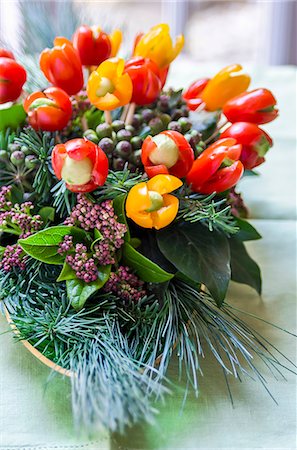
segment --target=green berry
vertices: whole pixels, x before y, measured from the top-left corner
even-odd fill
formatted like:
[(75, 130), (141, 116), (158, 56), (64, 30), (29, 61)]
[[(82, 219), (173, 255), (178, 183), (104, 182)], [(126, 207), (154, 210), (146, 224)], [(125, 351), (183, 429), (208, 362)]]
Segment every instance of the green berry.
[(121, 158), (114, 158), (113, 161), (113, 165), (112, 163), (113, 170), (118, 171), (119, 171), (123, 170), (125, 165), (125, 161)]
[(8, 143), (7, 149), (8, 151), (12, 153), (12, 152), (17, 151), (21, 149), (21, 146), (18, 144), (14, 143), (10, 143), (9, 145)]
[(0, 149), (0, 159), (3, 163), (3, 161), (8, 161), (9, 159), (9, 155), (7, 151), (3, 149)]
[(107, 137), (101, 139), (98, 144), (101, 149), (108, 155), (111, 155), (114, 149), (114, 144), (113, 140)]
[(131, 132), (126, 129), (122, 129), (118, 131), (116, 136), (118, 141), (130, 141), (130, 140), (132, 136)]
[(112, 129), (111, 125), (110, 125), (106, 123), (102, 123), (97, 126), (96, 131), (98, 138), (101, 139), (106, 137), (111, 138), (112, 136)]
[(128, 158), (131, 154), (132, 150), (132, 146), (131, 146), (130, 142), (126, 141), (120, 141), (116, 146), (115, 151), (116, 155), (120, 156), (125, 159), (129, 159)]
[(142, 117), (143, 121), (147, 123), (152, 119), (156, 116), (155, 115), (153, 111), (151, 109), (147, 108), (142, 111)]
[(188, 118), (183, 116), (178, 119), (178, 123), (180, 124), (182, 132), (185, 133), (189, 131), (192, 127), (192, 124)]
[(125, 126), (125, 129), (130, 132), (133, 137), (136, 133), (135, 127), (129, 124)]
[(180, 109), (174, 109), (172, 112), (171, 117), (173, 121), (175, 121), (179, 119), (180, 117), (184, 116), (183, 111)]
[(136, 112), (133, 116), (132, 122), (132, 126), (136, 128), (137, 129), (139, 128), (143, 121), (142, 115), (137, 113)]
[(33, 169), (37, 167), (40, 163), (40, 161), (33, 155), (27, 155), (25, 158), (25, 167), (29, 169)]
[(123, 121), (119, 120), (114, 120), (111, 125), (113, 130), (116, 132), (118, 132), (120, 130), (125, 128), (125, 123)]
[(18, 166), (22, 165), (25, 159), (25, 156), (23, 152), (19, 150), (15, 150), (11, 155), (10, 159), (13, 165)]
[(150, 126), (152, 134), (155, 135), (159, 133), (164, 130), (164, 125), (162, 121), (159, 117), (154, 117), (156, 118), (151, 119), (148, 124)]
[(135, 136), (133, 137), (132, 137), (130, 142), (134, 150), (137, 150), (141, 148), (143, 141), (143, 139), (139, 136)]
[(30, 155), (32, 151), (31, 150), (28, 146), (24, 145), (22, 145), (20, 150), (26, 155)]
[(86, 130), (83, 134), (83, 136), (87, 138), (89, 140), (97, 144), (99, 141), (99, 139), (95, 131), (91, 129)]
[(136, 150), (136, 151), (132, 153), (132, 154), (129, 158), (129, 162), (133, 164), (138, 167), (140, 167), (142, 165), (141, 156), (141, 150)]
[(168, 130), (176, 131), (180, 133), (181, 133), (182, 129), (181, 125), (176, 121), (171, 121), (168, 125)]

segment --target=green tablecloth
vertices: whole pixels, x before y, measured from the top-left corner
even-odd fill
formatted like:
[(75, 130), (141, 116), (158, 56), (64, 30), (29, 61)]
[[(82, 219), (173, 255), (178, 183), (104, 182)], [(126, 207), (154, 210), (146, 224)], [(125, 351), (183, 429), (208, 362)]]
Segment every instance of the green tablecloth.
[[(138, 427), (130, 431), (125, 438), (100, 434), (95, 443), (88, 442), (87, 438), (75, 436), (71, 419), (69, 382), (58, 376), (48, 384), (49, 370), (40, 363), (19, 343), (13, 343), (11, 333), (1, 335), (0, 354), (0, 450), (52, 450), (81, 449), (92, 450), (128, 448), (151, 449), (259, 449), (296, 449), (296, 377), (289, 373), (286, 381), (281, 378), (277, 381), (266, 371), (269, 388), (279, 403), (275, 405), (259, 384), (249, 380), (240, 383), (230, 378), (234, 401), (234, 409), (230, 403), (221, 371), (209, 357), (204, 362), (204, 376), (201, 380), (201, 394), (198, 400), (190, 395), (181, 416), (180, 409), (183, 394), (177, 389), (162, 408), (155, 427)], [(296, 257), (295, 190), (296, 131), (294, 103), (296, 95), (296, 76), (293, 67), (264, 69), (254, 71), (254, 86), (264, 86), (272, 89), (279, 101), (282, 117), (265, 128), (274, 136), (275, 146), (268, 156), (268, 163), (260, 169), (262, 176), (257, 178), (248, 178), (242, 181), (241, 188), (251, 212), (253, 223), (264, 236), (263, 240), (249, 243), (250, 254), (260, 263), (263, 272), (264, 286), (262, 300), (249, 287), (231, 284), (228, 300), (240, 308), (260, 316), (289, 330), (296, 330)], [(294, 338), (276, 330), (261, 322), (256, 322), (257, 329), (293, 359), (296, 354), (296, 343)], [(210, 68), (201, 68), (195, 73), (193, 66), (183, 62), (175, 66), (173, 81), (174, 86), (185, 84), (200, 76), (213, 74)], [(0, 317), (0, 332), (9, 331), (5, 319)], [(169, 374), (173, 379), (176, 374), (176, 362), (172, 361)]]

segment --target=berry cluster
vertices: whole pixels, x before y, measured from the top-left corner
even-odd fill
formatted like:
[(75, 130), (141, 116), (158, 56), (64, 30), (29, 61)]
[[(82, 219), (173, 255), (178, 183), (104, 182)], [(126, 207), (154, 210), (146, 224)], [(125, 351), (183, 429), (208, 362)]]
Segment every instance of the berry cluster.
[(144, 282), (139, 279), (135, 274), (131, 273), (129, 268), (125, 266), (119, 266), (116, 272), (112, 272), (109, 279), (105, 285), (103, 289), (107, 292), (112, 292), (125, 301), (133, 301), (137, 302), (146, 295), (146, 291), (144, 289)]
[(18, 268), (22, 270), (25, 270), (25, 257), (24, 257), (22, 248), (17, 244), (13, 244), (15, 245), (7, 245), (3, 254), (0, 264), (0, 268), (4, 270), (5, 272), (9, 272), (13, 270), (13, 268)]
[(66, 225), (75, 225), (80, 227), (87, 231), (98, 230), (103, 237), (94, 244), (92, 251), (88, 251), (87, 247), (82, 244), (74, 245), (72, 236), (65, 236), (60, 245), (58, 252), (62, 254), (67, 254), (66, 261), (76, 273), (77, 277), (87, 282), (95, 281), (98, 276), (98, 271), (95, 265), (103, 265), (103, 266), (116, 263), (115, 255), (117, 250), (121, 247), (124, 242), (123, 237), (126, 231), (126, 226), (118, 222), (111, 201), (106, 201), (99, 204), (94, 204), (84, 196), (80, 194), (77, 198), (77, 204), (73, 209), (70, 216), (65, 222)]
[(144, 138), (148, 135), (153, 136), (168, 129), (183, 133), (195, 151), (198, 144), (201, 140), (201, 134), (192, 128), (192, 124), (188, 117), (189, 115), (189, 110), (180, 93), (170, 89), (168, 92), (163, 92), (155, 103), (142, 107), (138, 107), (132, 118), (131, 124), (126, 124), (121, 120), (114, 120), (110, 125), (106, 123), (99, 124), (95, 130), (89, 129), (84, 132), (85, 137), (98, 145), (105, 152), (108, 157), (111, 168), (117, 171), (122, 170), (127, 163), (128, 169), (132, 172), (138, 171), (142, 166), (141, 159), (141, 149)]
[(10, 187), (4, 186), (0, 190), (0, 229), (5, 227), (5, 231), (11, 231), (12, 234), (17, 234), (21, 238), (26, 238), (26, 237), (40, 229), (42, 222), (40, 215), (32, 215), (32, 210), (34, 207), (31, 202), (27, 202), (20, 204), (13, 204), (9, 199), (9, 195), (11, 190)]

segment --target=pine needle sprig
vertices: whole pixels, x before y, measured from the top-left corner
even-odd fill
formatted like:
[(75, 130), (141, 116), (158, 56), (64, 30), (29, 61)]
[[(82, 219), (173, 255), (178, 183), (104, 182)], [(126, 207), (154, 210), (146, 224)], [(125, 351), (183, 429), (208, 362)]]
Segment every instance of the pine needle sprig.
[(223, 372), (229, 395), (233, 399), (228, 379), (230, 375), (240, 380), (245, 376), (259, 381), (272, 398), (265, 378), (257, 363), (261, 362), (276, 376), (283, 376), (284, 369), (295, 373), (295, 365), (271, 343), (241, 319), (233, 308), (226, 304), (220, 310), (210, 295), (179, 280), (174, 280), (162, 291), (142, 299), (138, 304), (126, 302), (111, 294), (99, 292), (87, 303), (85, 308), (78, 312), (72, 309), (66, 294), (65, 284), (55, 282), (60, 269), (42, 264), (38, 271), (30, 265), (27, 273), (20, 272), (11, 274), (0, 273), (0, 287), (1, 297), (20, 333), (19, 339), (27, 339), (46, 356), (76, 374), (71, 379), (74, 417), (78, 426), (84, 425), (88, 430), (94, 430), (101, 422), (107, 429), (123, 431), (126, 427), (142, 420), (152, 422), (155, 412), (153, 401), (164, 396), (171, 384), (165, 376), (171, 356), (176, 352), (179, 362), (180, 376), (185, 375), (185, 399), (190, 388), (197, 396), (200, 389), (199, 376), (202, 372), (202, 362), (208, 349), (213, 355)]
[(216, 193), (207, 196), (195, 193), (188, 193), (182, 192), (179, 196), (180, 202), (180, 206), (177, 219), (191, 222), (192, 223), (199, 222), (208, 227), (210, 231), (217, 230), (229, 235), (237, 233), (239, 229), (236, 225), (234, 218), (231, 213), (231, 206), (226, 206), (226, 200), (216, 198)]
[(74, 207), (76, 200), (76, 195), (72, 192), (67, 189), (64, 180), (60, 180), (52, 187), (51, 192), (53, 200), (52, 204), (55, 209), (57, 214), (62, 218), (64, 218), (71, 213), (72, 208)]
[(121, 171), (114, 171), (110, 170), (108, 174), (107, 179), (104, 185), (91, 194), (96, 198), (100, 198), (100, 200), (110, 199), (114, 199), (119, 195), (128, 193), (131, 188), (138, 183), (143, 180), (143, 175), (135, 173), (130, 172), (130, 169), (125, 168)]
[(23, 145), (27, 146), (30, 150), (39, 160), (40, 164), (34, 178), (32, 185), (33, 190), (39, 195), (41, 203), (50, 202), (50, 191), (53, 181), (53, 173), (51, 167), (51, 154), (53, 147), (55, 144), (53, 134), (48, 132), (37, 132), (30, 127), (23, 130), (15, 140), (15, 142), (22, 146)]

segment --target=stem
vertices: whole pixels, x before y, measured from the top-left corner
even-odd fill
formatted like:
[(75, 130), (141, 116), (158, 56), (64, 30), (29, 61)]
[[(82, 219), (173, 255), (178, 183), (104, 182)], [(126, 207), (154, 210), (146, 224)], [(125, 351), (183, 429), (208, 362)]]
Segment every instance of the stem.
[(205, 144), (207, 144), (213, 140), (223, 129), (229, 123), (227, 119), (223, 119), (223, 120), (220, 125), (219, 123), (218, 126), (214, 132), (205, 142)]
[(128, 104), (124, 106), (122, 114), (120, 118), (120, 120), (125, 121), (129, 108), (130, 104)]
[(125, 123), (126, 125), (130, 125), (132, 123), (133, 117), (135, 111), (136, 105), (135, 103), (131, 103), (129, 106), (129, 107), (126, 118)]
[(81, 118), (81, 122), (82, 130), (85, 131), (88, 129), (88, 125), (87, 120), (84, 114)]
[(106, 123), (110, 125), (112, 123), (112, 119), (111, 112), (106, 110), (105, 112), (104, 110), (104, 114)]
[(60, 137), (57, 131), (55, 137), (55, 142), (58, 144), (62, 142)]
[(204, 110), (206, 105), (204, 101), (203, 103), (200, 104), (194, 112), (196, 113), (201, 111)]

